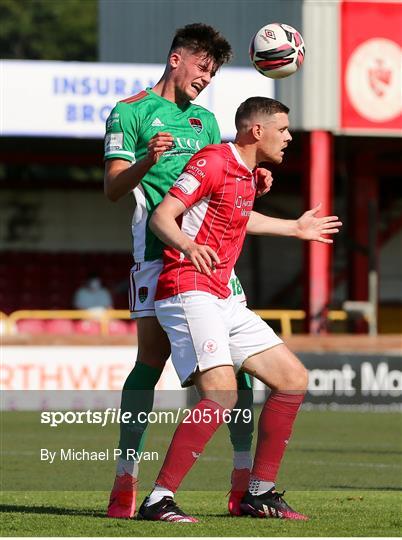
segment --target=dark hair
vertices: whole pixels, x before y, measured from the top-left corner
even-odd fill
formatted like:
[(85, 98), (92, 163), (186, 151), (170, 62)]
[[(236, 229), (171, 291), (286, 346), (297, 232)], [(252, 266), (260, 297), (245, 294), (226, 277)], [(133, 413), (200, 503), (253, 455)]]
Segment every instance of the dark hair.
[(202, 23), (192, 23), (176, 30), (170, 50), (170, 53), (175, 50), (182, 47), (190, 50), (195, 53), (205, 52), (207, 56), (213, 59), (217, 67), (219, 67), (230, 60), (232, 55), (232, 49), (228, 42), (220, 33), (210, 26)]
[(238, 108), (236, 112), (235, 121), (236, 129), (239, 130), (243, 122), (251, 118), (254, 114), (258, 114), (260, 113), (268, 115), (272, 115), (276, 113), (288, 113), (289, 109), (287, 106), (277, 100), (265, 97), (251, 97), (242, 103)]

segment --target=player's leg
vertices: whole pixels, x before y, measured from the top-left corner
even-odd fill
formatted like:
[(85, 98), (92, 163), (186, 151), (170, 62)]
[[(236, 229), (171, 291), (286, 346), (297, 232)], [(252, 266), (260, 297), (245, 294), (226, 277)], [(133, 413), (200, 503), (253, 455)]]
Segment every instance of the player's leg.
[(254, 426), (253, 397), (252, 382), (248, 374), (241, 371), (237, 374), (238, 399), (235, 405), (231, 421), (227, 424), (230, 431), (230, 437), (234, 452), (233, 457), (233, 468), (231, 476), (231, 488), (228, 503), (228, 510), (231, 515), (236, 516), (242, 515), (240, 504), (242, 499), (248, 488), (252, 464), (251, 449)]
[(154, 489), (139, 508), (139, 517), (143, 519), (161, 521), (198, 521), (185, 513), (174, 503), (174, 496), (182, 481), (194, 464), (215, 432), (224, 421), (225, 416), (233, 407), (237, 398), (236, 379), (233, 366), (217, 366), (205, 372), (195, 374), (193, 378), (201, 397), (200, 401), (192, 408), (190, 415), (177, 427), (168, 450), (162, 467), (156, 480)]
[(123, 388), (121, 406), (121, 413), (130, 412), (134, 422), (120, 423), (120, 437), (119, 448), (122, 452), (123, 460), (127, 459), (127, 449), (133, 449), (140, 452), (144, 446), (145, 433), (148, 423), (143, 421), (153, 409), (154, 390), (163, 370), (165, 364), (170, 355), (170, 344), (165, 332), (161, 328), (156, 317), (145, 317), (137, 320), (138, 338), (138, 353), (136, 363), (126, 380)]
[(257, 517), (280, 517), (303, 520), (308, 518), (289, 507), (282, 497), (275, 489), (276, 478), (288, 443), (290, 439), (294, 422), (303, 400), (308, 381), (308, 375), (307, 371), (299, 360), (284, 344), (280, 344), (248, 358), (243, 364), (243, 368), (249, 373), (254, 375), (271, 388), (271, 393), (264, 405), (259, 419), (257, 447), (250, 479), (249, 489), (244, 498), (241, 505), (242, 510)]
[[(120, 432), (119, 449), (123, 452), (117, 461), (116, 476), (109, 502), (107, 516), (117, 518), (131, 518), (135, 515), (138, 471), (138, 463), (133, 457), (134, 451), (140, 453), (144, 447), (145, 433), (148, 423), (143, 421), (153, 409), (154, 389), (159, 379), (166, 361), (170, 354), (170, 345), (167, 337), (155, 317), (139, 318), (137, 322), (138, 334), (138, 354), (136, 363), (126, 380), (123, 388), (121, 404), (121, 413), (130, 412), (131, 417), (136, 423), (120, 423)], [(141, 413), (140, 422), (136, 421)], [(132, 450), (127, 454), (128, 449)]]
[[(133, 457), (134, 451), (141, 452), (144, 444), (145, 432), (148, 423), (143, 420), (153, 408), (154, 389), (159, 379), (166, 361), (170, 354), (170, 347), (169, 340), (159, 324), (154, 312), (154, 296), (161, 265), (160, 260), (148, 263), (135, 264), (130, 275), (130, 308), (132, 315), (137, 321), (138, 352), (135, 366), (126, 379), (122, 392), (121, 413), (129, 412), (134, 420), (142, 413), (141, 422), (120, 423), (120, 434), (119, 449), (123, 452), (117, 461), (116, 476), (109, 502), (107, 516), (117, 518), (131, 518), (135, 513), (138, 464)], [(127, 449), (132, 450), (127, 456)]]
[[(262, 381), (271, 389), (271, 393), (264, 406), (259, 419), (257, 448), (250, 480), (249, 490), (241, 506), (248, 513), (253, 513), (250, 509), (250, 498), (263, 496), (264, 501), (259, 505), (262, 509), (266, 508), (266, 513), (256, 515), (264, 516), (270, 513), (269, 508), (281, 508), (282, 515), (302, 520), (303, 516), (291, 511), (283, 500), (277, 501), (278, 495), (275, 490), (276, 476), (286, 448), (296, 416), (302, 402), (307, 386), (307, 371), (295, 355), (291, 353), (281, 340), (261, 318), (243, 306), (235, 305), (232, 301), (232, 311), (230, 319), (232, 323), (231, 334), (231, 347), (234, 364)], [(255, 499), (257, 507), (261, 500)], [(243, 504), (246, 499), (247, 505)]]
[[(240, 507), (241, 500), (247, 490), (252, 464), (251, 448), (254, 428), (253, 405), (253, 397), (252, 382), (247, 374), (241, 371), (237, 373), (238, 393), (238, 400), (234, 408), (234, 413), (231, 420), (228, 425), (230, 433), (230, 438), (233, 448), (233, 468), (231, 476), (231, 486), (228, 503), (228, 510), (231, 515), (238, 516), (242, 514)], [(240, 281), (233, 268), (228, 284), (228, 287), (234, 300), (247, 306), (246, 297)]]
[(205, 293), (188, 295), (184, 293), (175, 297), (160, 301), (156, 303), (158, 318), (169, 336), (172, 348), (172, 361), (183, 385), (190, 381), (195, 383), (200, 394), (201, 399), (177, 428), (158, 477), (154, 489), (141, 506), (138, 516), (150, 520), (177, 521), (195, 521), (175, 506), (173, 499), (175, 493), (184, 477), (202, 452), (205, 446), (224, 419), (225, 412), (232, 409), (237, 399), (237, 385), (230, 353), (227, 328), (221, 314), (220, 306), (216, 305), (217, 298)]

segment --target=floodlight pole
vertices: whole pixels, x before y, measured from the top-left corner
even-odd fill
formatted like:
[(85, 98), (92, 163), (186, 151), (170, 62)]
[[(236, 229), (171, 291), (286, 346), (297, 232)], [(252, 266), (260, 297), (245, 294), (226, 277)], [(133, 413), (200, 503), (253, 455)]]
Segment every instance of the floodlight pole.
[[(304, 299), (306, 318), (305, 331), (312, 334), (327, 333), (327, 314), (330, 301), (331, 267), (332, 247), (318, 242), (307, 242), (305, 246)], [(329, 131), (313, 130), (308, 134), (308, 143), (306, 149), (306, 175), (304, 183), (305, 189), (305, 204), (306, 208), (312, 208), (321, 202), (320, 216), (332, 214), (332, 180), (333, 174), (332, 169), (333, 137)]]

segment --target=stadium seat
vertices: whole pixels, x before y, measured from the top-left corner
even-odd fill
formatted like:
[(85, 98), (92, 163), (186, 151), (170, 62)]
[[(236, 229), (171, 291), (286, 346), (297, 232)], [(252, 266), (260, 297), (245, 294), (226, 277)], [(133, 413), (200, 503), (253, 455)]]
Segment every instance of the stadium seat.
[(74, 329), (77, 334), (86, 335), (100, 335), (101, 331), (100, 323), (98, 321), (90, 320), (79, 320), (74, 322)]
[(128, 329), (129, 334), (137, 335), (137, 324), (135, 320), (132, 320), (127, 323)]
[(45, 324), (46, 333), (51, 334), (70, 335), (74, 333), (74, 324), (72, 320), (66, 319), (52, 319), (46, 321)]
[[(75, 291), (83, 282), (91, 271), (98, 270), (105, 286), (113, 292), (115, 309), (127, 309), (127, 299), (126, 290), (121, 294), (115, 291), (116, 286), (127, 278), (132, 263), (130, 253), (49, 252), (26, 251), (22, 252), (8, 251), (3, 253), (0, 269), (0, 308), (7, 313), (20, 309), (68, 309), (72, 307), (72, 299)], [(120, 333), (124, 332), (120, 326)]]
[(46, 328), (45, 321), (40, 319), (22, 319), (16, 322), (17, 333), (23, 334), (27, 334), (36, 335), (43, 334), (46, 332)]
[(111, 320), (109, 323), (108, 327), (108, 331), (110, 335), (126, 335), (129, 333), (129, 329), (128, 325), (125, 321), (121, 320)]

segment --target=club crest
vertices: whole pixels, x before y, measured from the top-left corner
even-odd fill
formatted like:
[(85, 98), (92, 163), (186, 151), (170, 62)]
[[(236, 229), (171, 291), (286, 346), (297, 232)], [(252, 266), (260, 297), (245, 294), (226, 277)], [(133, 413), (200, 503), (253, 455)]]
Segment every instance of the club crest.
[(189, 118), (189, 122), (192, 128), (195, 130), (197, 134), (199, 134), (201, 133), (203, 129), (203, 125), (200, 119), (196, 118)]
[(148, 287), (140, 287), (138, 291), (138, 296), (141, 303), (142, 303), (147, 299), (148, 293)]

